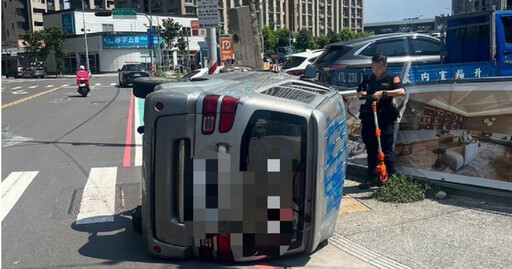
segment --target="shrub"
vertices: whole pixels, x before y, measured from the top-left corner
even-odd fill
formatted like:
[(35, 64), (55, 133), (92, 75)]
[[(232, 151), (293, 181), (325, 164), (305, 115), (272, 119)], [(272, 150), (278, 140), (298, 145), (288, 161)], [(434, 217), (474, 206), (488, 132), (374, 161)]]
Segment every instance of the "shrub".
[(167, 73), (165, 71), (159, 70), (155, 72), (154, 76), (157, 77), (168, 77)]
[(430, 187), (425, 183), (418, 182), (407, 176), (401, 174), (397, 175), (393, 175), (384, 186), (373, 191), (372, 197), (380, 201), (387, 202), (404, 203), (423, 200), (427, 191)]

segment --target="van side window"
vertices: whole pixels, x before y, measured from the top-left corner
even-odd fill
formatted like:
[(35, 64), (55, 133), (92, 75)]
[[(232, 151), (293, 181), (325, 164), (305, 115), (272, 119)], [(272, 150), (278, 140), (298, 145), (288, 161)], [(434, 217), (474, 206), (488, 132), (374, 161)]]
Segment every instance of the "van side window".
[(402, 39), (398, 40), (380, 42), (376, 43), (375, 48), (375, 53), (379, 53), (382, 52), (389, 57), (390, 56), (404, 56), (408, 55), (408, 52), (406, 46), (406, 41), (405, 39)]
[(412, 47), (413, 55), (439, 55), (440, 53), (440, 45), (435, 42), (419, 39), (412, 39), (411, 42), (412, 43)]
[(502, 22), (504, 30), (505, 38), (506, 43), (511, 44), (512, 44), (512, 16), (503, 16), (502, 18)]

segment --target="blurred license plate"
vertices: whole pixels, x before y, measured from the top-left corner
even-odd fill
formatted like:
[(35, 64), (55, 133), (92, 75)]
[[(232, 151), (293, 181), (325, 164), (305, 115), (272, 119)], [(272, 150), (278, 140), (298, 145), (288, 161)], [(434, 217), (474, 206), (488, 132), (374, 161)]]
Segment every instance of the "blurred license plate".
[(143, 75), (139, 73), (138, 73), (133, 73), (132, 76), (135, 77), (139, 77)]

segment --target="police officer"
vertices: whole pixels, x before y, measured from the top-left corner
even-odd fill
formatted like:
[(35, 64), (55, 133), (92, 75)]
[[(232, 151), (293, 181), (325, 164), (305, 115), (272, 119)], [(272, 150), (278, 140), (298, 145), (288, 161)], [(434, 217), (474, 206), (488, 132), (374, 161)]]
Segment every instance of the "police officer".
[(377, 101), (377, 111), (379, 127), (381, 130), (381, 142), (382, 150), (385, 155), (385, 163), (389, 176), (395, 173), (395, 158), (393, 146), (394, 138), (394, 123), (398, 116), (398, 112), (393, 105), (393, 97), (404, 96), (405, 90), (399, 77), (390, 73), (386, 73), (387, 63), (387, 58), (383, 53), (372, 56), (372, 70), (373, 74), (364, 76), (357, 90), (357, 96), (360, 98), (366, 98), (366, 103), (361, 105), (360, 114), (360, 118), (362, 122), (362, 139), (366, 146), (367, 153), (368, 169), (365, 182), (359, 185), (359, 189), (365, 189), (379, 184), (375, 170), (378, 163), (378, 146), (375, 132), (376, 128), (371, 104), (373, 99)]

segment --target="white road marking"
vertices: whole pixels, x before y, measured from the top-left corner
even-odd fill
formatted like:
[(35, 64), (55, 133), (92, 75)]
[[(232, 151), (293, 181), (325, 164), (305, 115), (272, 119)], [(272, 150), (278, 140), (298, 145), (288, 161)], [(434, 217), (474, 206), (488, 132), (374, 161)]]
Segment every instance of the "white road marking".
[(12, 94), (16, 95), (20, 95), (27, 94), (29, 93), (23, 90), (18, 90), (13, 92), (12, 93)]
[(139, 104), (138, 98), (134, 98), (134, 126), (135, 146), (134, 166), (141, 166), (142, 164), (142, 134), (137, 133), (137, 127), (138, 129), (140, 123)]
[(35, 85), (35, 86), (28, 87), (31, 89), (37, 88), (38, 86), (39, 85)]
[(46, 88), (50, 88), (54, 86), (55, 85), (50, 85), (46, 86)]
[(111, 86), (115, 86), (117, 84), (115, 83), (110, 83)]
[(14, 90), (22, 88), (23, 87), (18, 86), (11, 89)]
[(2, 181), (1, 185), (2, 191), (1, 204), (1, 215), (0, 221), (3, 221), (4, 219), (17, 202), (32, 181), (37, 175), (40, 171), (25, 171), (21, 172), (14, 172), (10, 173), (6, 179)]
[(65, 87), (69, 86), (69, 84), (65, 84), (60, 87)]
[(89, 177), (84, 189), (79, 214), (78, 213), (76, 224), (86, 224), (104, 222), (114, 222), (115, 204), (115, 191), (117, 172), (117, 167), (104, 167), (102, 168), (91, 168), (89, 175)]
[(96, 83), (95, 86), (100, 86), (102, 84), (100, 83)]

